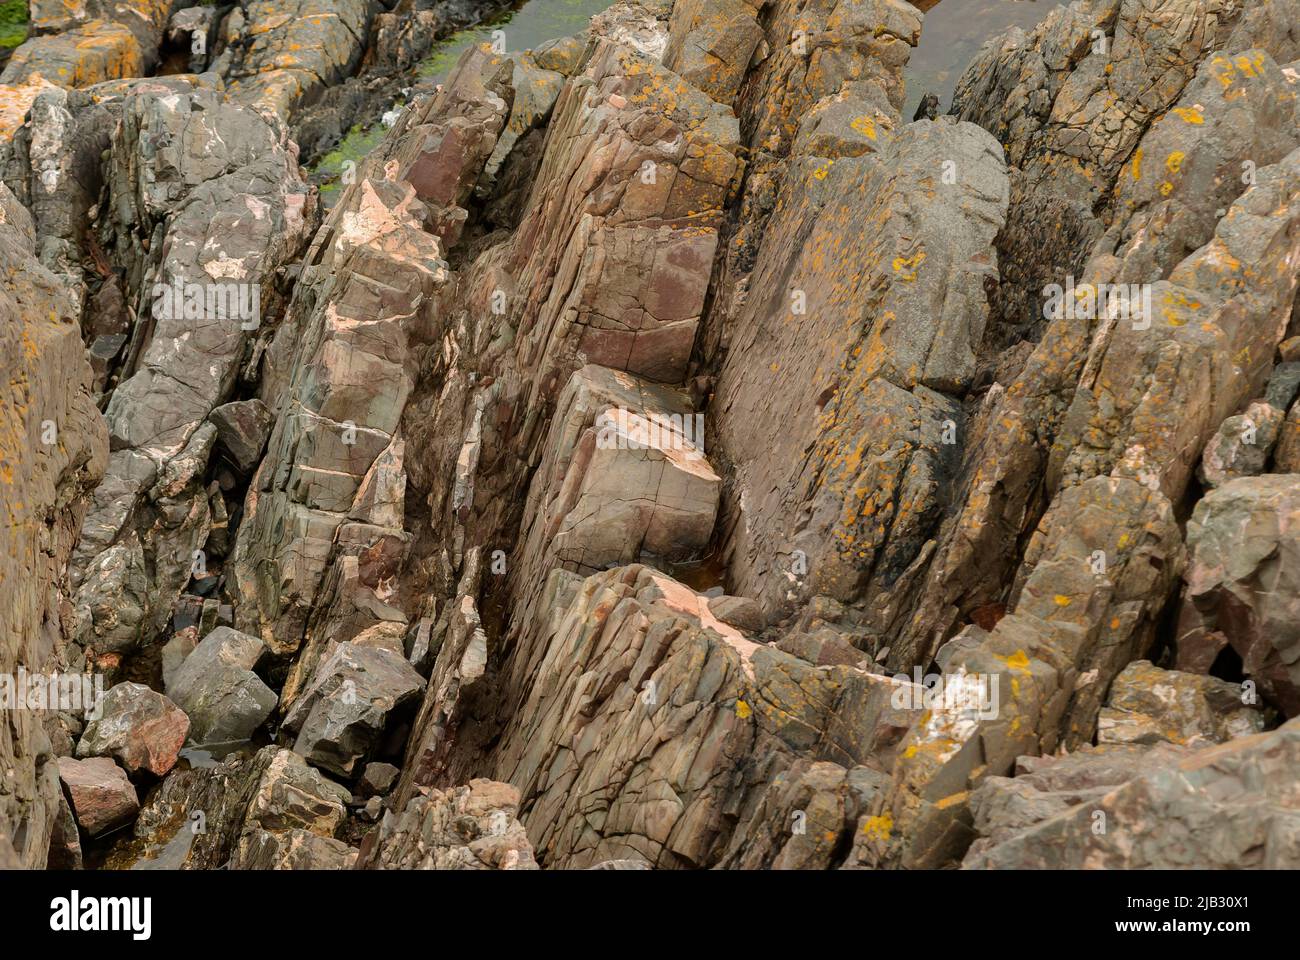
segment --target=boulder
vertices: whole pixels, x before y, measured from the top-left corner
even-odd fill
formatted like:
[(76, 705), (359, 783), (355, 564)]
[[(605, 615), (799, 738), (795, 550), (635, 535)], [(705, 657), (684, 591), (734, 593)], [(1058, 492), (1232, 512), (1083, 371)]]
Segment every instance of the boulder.
[(182, 709), (165, 696), (141, 684), (125, 682), (111, 688), (89, 716), (85, 730), (77, 747), (77, 756), (81, 758), (109, 756), (116, 758), (129, 773), (146, 772), (162, 777), (174, 766), (190, 728), (190, 720)]
[(1283, 425), (1285, 408), (1280, 409), (1266, 402), (1254, 402), (1241, 414), (1227, 418), (1206, 446), (1198, 470), (1198, 477), (1206, 487), (1216, 487), (1234, 478), (1246, 476), (1255, 476), (1263, 472), (1277, 442)]
[(190, 739), (196, 743), (216, 743), (246, 740), (274, 710), (277, 700), (276, 694), (252, 671), (266, 651), (261, 639), (224, 627), (217, 627), (202, 640), (176, 670), (167, 693), (190, 718)]
[(94, 837), (129, 823), (140, 809), (137, 793), (123, 769), (110, 758), (100, 757), (80, 760), (63, 756), (57, 760), (59, 776), (68, 794), (77, 823), (88, 836)]
[(1151, 744), (1163, 742), (1189, 746), (1200, 746), (1251, 735), (1263, 731), (1267, 718), (1253, 692), (1238, 685), (1213, 677), (1161, 669), (1144, 660), (1129, 664), (1116, 678), (1111, 687), (1107, 704), (1099, 714), (1097, 743), (1124, 743)]
[(359, 772), (359, 765), (370, 757), (378, 747), (391, 713), (416, 699), (424, 687), (424, 679), (400, 656), (386, 648), (342, 643), (321, 663), (311, 681), (284, 717), (283, 729), (295, 735), (293, 750), (311, 763), (338, 776), (351, 778)]
[(231, 402), (217, 407), (209, 414), (209, 420), (216, 428), (218, 441), (240, 470), (247, 472), (252, 470), (259, 461), (273, 422), (272, 416), (262, 401), (256, 398), (251, 400)]
[(1207, 674), (1229, 649), (1240, 662), (1241, 673), (1256, 685), (1261, 696), (1291, 717), (1300, 713), (1300, 475), (1288, 474), (1239, 478), (1209, 492), (1197, 505), (1186, 529), (1190, 556), (1177, 630), (1177, 665), (1180, 670)]

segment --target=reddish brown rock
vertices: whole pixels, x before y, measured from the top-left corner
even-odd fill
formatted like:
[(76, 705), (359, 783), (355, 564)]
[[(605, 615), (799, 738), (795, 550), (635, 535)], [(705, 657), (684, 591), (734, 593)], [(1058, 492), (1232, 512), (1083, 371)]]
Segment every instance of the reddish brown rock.
[(77, 749), (77, 757), (113, 756), (131, 773), (145, 771), (161, 777), (175, 765), (190, 728), (190, 718), (168, 698), (140, 684), (127, 682), (110, 689), (90, 717)]
[(81, 760), (65, 757), (58, 760), (59, 775), (71, 799), (73, 811), (79, 826), (89, 836), (93, 837), (129, 823), (140, 809), (136, 790), (123, 770), (111, 758), (99, 757)]

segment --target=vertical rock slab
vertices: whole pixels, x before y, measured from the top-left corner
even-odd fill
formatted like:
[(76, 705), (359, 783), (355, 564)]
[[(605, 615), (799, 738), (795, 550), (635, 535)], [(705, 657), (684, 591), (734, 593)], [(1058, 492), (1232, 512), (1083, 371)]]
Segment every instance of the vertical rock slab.
[[(90, 373), (71, 308), (70, 292), (35, 259), (36, 235), (31, 217), (6, 188), (0, 187), (0, 260), (10, 281), (0, 291), (0, 370), (4, 380), (4, 402), (0, 404), (0, 674), (15, 678), (21, 669), (42, 676), (68, 667), (71, 628), (65, 608), (69, 592), (66, 567), (90, 490), (104, 472), (107, 456), (107, 430), (90, 397)], [(0, 710), (0, 775), (6, 780), (0, 792), (0, 832), (10, 837), (19, 866), (43, 868), (59, 809), (59, 783), (50, 739), (42, 727), (43, 711), (24, 709)]]

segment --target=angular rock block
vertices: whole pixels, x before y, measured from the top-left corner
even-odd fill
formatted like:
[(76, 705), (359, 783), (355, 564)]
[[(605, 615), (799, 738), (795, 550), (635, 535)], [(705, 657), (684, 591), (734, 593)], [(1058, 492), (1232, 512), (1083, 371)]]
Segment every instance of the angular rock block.
[(418, 697), (424, 686), (424, 679), (400, 656), (383, 647), (361, 646), (349, 642), (340, 644), (318, 667), (310, 683), (284, 717), (283, 729), (296, 735), (293, 750), (316, 766), (342, 777), (353, 777), (378, 746), (390, 714)]
[(517, 817), (520, 792), (508, 784), (478, 778), (466, 785), (442, 790), (425, 789), (412, 798), (399, 815), (387, 814), (378, 830), (364, 845), (359, 865), (362, 869), (537, 870), (531, 845)]
[(252, 671), (265, 654), (265, 645), (257, 638), (226, 627), (218, 627), (206, 636), (177, 669), (167, 693), (190, 717), (190, 740), (199, 744), (233, 742), (247, 739), (262, 724), (275, 708), (278, 696)]
[(1255, 683), (1264, 700), (1277, 706), (1289, 717), (1300, 713), (1300, 474), (1283, 474), (1235, 479), (1211, 491), (1196, 506), (1186, 532), (1190, 558), (1177, 633), (1177, 667), (1195, 673), (1208, 673), (1222, 654), (1230, 649), (1240, 661), (1242, 674)]
[(80, 760), (68, 757), (58, 758), (59, 776), (68, 793), (78, 825), (88, 836), (93, 837), (130, 822), (139, 810), (138, 796), (124, 770), (111, 758), (101, 757)]
[(131, 773), (145, 771), (162, 777), (174, 766), (190, 729), (190, 721), (184, 711), (166, 697), (141, 684), (127, 682), (112, 687), (87, 720), (87, 725), (77, 748), (77, 757), (113, 756)]

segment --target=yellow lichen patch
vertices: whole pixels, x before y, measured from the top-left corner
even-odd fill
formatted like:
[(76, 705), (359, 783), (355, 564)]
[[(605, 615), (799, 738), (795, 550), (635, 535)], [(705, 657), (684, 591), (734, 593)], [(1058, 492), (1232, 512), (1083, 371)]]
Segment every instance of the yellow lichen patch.
[(752, 714), (752, 710), (748, 704), (743, 700), (737, 699), (735, 706), (735, 711), (737, 716), (743, 720), (748, 719)]
[(1007, 667), (1011, 671), (1022, 673), (1028, 673), (1030, 668), (1030, 661), (1024, 651), (1018, 649), (1014, 654), (1004, 657), (998, 655), (997, 659), (1001, 660)]
[(1134, 151), (1131, 163), (1131, 172), (1132, 178), (1135, 182), (1140, 180), (1141, 174), (1142, 149), (1140, 147)]
[(916, 269), (926, 258), (925, 250), (921, 250), (911, 257), (895, 257), (892, 263), (894, 272), (899, 274), (901, 279), (912, 283), (916, 278)]
[(1176, 115), (1189, 124), (1200, 125), (1204, 124), (1204, 117), (1199, 107), (1176, 107), (1172, 110)]
[(969, 795), (969, 791), (960, 791), (936, 801), (934, 805), (936, 809), (942, 810), (965, 803)]
[(872, 140), (877, 140), (876, 124), (872, 118), (864, 115), (856, 118), (850, 123), (851, 128)]
[(1066, 595), (1058, 594), (1054, 598), (1055, 604), (1060, 607), (1068, 607), (1072, 602), (1072, 598)]
[(1185, 158), (1185, 154), (1181, 151), (1172, 151), (1167, 158), (1165, 165), (1167, 170), (1171, 173), (1178, 173)]
[(888, 840), (892, 832), (893, 824), (892, 815), (887, 812), (882, 815), (869, 817), (863, 821), (862, 833), (871, 839), (882, 841)]

